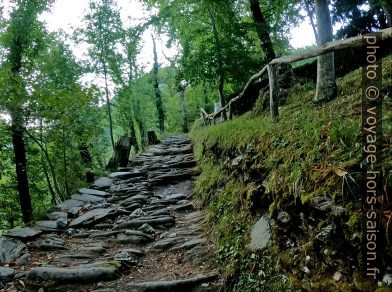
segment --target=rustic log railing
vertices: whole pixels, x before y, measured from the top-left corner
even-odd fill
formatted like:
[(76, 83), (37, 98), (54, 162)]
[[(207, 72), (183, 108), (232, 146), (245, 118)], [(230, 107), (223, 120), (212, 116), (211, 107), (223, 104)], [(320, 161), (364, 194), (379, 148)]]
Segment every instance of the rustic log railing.
[[(254, 82), (260, 79), (266, 73), (268, 73), (270, 93), (270, 111), (271, 117), (275, 120), (277, 120), (279, 116), (278, 103), (278, 83), (277, 66), (281, 64), (288, 64), (318, 56), (339, 50), (349, 48), (356, 48), (362, 46), (362, 35), (354, 37), (326, 43), (316, 48), (305, 51), (305, 52), (289, 56), (282, 57), (274, 59), (259, 72), (251, 77), (242, 91), (242, 92), (228, 102), (226, 106), (215, 112), (208, 115), (205, 110), (201, 109), (200, 115), (204, 125), (206, 126), (216, 122), (216, 120), (224, 111), (228, 111), (228, 115), (229, 119), (232, 119), (232, 113), (233, 103), (244, 97), (246, 92)], [(392, 38), (392, 28), (381, 30), (383, 41)]]

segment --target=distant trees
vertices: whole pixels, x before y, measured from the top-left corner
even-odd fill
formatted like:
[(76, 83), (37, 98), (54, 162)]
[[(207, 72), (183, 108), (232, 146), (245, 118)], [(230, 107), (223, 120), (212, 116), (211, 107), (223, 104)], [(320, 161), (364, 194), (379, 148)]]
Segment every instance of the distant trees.
[(25, 56), (31, 56), (39, 48), (40, 40), (36, 39), (40, 37), (40, 24), (37, 20), (37, 16), (47, 5), (49, 1), (41, 0), (34, 0), (32, 1), (22, 0), (18, 2), (18, 6), (12, 13), (11, 20), (7, 29), (4, 45), (8, 48), (8, 53), (6, 62), (3, 66), (3, 77), (7, 78), (6, 84), (7, 88), (2, 93), (5, 100), (5, 108), (11, 116), (11, 131), (14, 154), (17, 179), (17, 186), (19, 195), (19, 199), (24, 222), (26, 223), (30, 221), (32, 217), (32, 206), (28, 179), (27, 168), (26, 148), (24, 139), (25, 135), (25, 108), (28, 95), (23, 79), (23, 74), (26, 69)]
[(155, 96), (155, 102), (158, 115), (159, 127), (160, 132), (163, 133), (165, 130), (165, 115), (163, 107), (162, 98), (160, 89), (158, 73), (159, 73), (159, 67), (157, 51), (156, 42), (154, 37), (152, 37), (153, 43), (153, 54), (154, 58), (153, 71), (153, 81)]
[(99, 0), (90, 2), (90, 11), (85, 17), (86, 27), (80, 30), (80, 34), (85, 42), (91, 45), (89, 51), (89, 55), (92, 61), (91, 65), (95, 73), (102, 76), (104, 81), (104, 88), (107, 111), (109, 122), (109, 128), (110, 138), (113, 150), (115, 148), (112, 112), (111, 97), (109, 86), (109, 81), (121, 77), (121, 71), (120, 64), (118, 57), (117, 46), (122, 39), (123, 35), (123, 29), (119, 12), (113, 8), (114, 4), (113, 0)]

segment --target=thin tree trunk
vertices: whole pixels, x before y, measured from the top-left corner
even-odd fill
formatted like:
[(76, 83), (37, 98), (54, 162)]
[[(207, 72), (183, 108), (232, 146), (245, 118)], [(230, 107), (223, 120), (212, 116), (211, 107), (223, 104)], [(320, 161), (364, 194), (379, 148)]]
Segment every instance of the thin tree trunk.
[(313, 19), (313, 12), (308, 3), (307, 0), (304, 0), (305, 8), (305, 9), (307, 12), (313, 31), (315, 38), (317, 44), (318, 42), (318, 35), (317, 31), (316, 26)]
[(107, 109), (109, 121), (110, 137), (113, 150), (115, 149), (115, 145), (113, 131), (113, 122), (112, 118), (111, 105), (109, 96), (108, 81), (107, 75), (108, 75), (106, 63), (103, 59), (101, 59), (104, 71), (105, 89), (105, 94), (107, 106)]
[(42, 123), (41, 125), (40, 136), (40, 140), (39, 140), (31, 134), (26, 130), (25, 130), (29, 137), (38, 145), (42, 152), (48, 164), (50, 172), (52, 177), (54, 188), (61, 200), (65, 200), (64, 199), (63, 195), (59, 188), (57, 181), (55, 169), (50, 159), (49, 153), (44, 144), (42, 132)]
[(71, 194), (68, 181), (68, 169), (66, 151), (66, 138), (64, 128), (62, 131), (63, 141), (62, 142), (63, 150), (62, 148), (63, 160), (63, 174), (65, 190), (67, 197), (70, 197), (71, 195)]
[[(212, 27), (214, 38), (214, 43), (216, 54), (218, 64), (219, 86), (218, 84), (219, 97), (222, 109), (226, 104), (226, 102), (224, 92), (225, 76), (225, 72), (223, 64), (223, 60), (221, 48), (221, 45), (217, 28), (216, 24), (216, 20), (215, 16), (212, 11), (208, 10), (211, 19)], [(227, 115), (225, 111), (223, 111), (222, 114), (223, 120), (226, 121), (227, 119)]]
[(268, 62), (275, 58), (275, 54), (270, 36), (270, 29), (268, 24), (266, 21), (262, 11), (261, 12), (260, 4), (259, 0), (249, 0), (250, 5), (250, 9), (252, 13), (252, 15), (257, 33), (260, 40), (260, 45), (262, 50), (265, 54)]
[(183, 131), (184, 133), (188, 133), (189, 132), (188, 117), (188, 111), (186, 107), (185, 100), (185, 95), (186, 85), (180, 85), (179, 88), (179, 93), (180, 103), (182, 107), (183, 119)]
[(156, 101), (156, 106), (158, 114), (159, 128), (161, 133), (165, 132), (164, 131), (164, 122), (165, 118), (161, 94), (159, 87), (159, 80), (158, 76), (159, 70), (158, 60), (156, 44), (154, 37), (152, 37), (153, 41), (154, 64), (153, 70), (154, 86)]
[(104, 56), (105, 52), (104, 47), (104, 41), (102, 38), (102, 24), (100, 19), (99, 18), (98, 28), (99, 32), (100, 50), (100, 61), (104, 71), (105, 91), (105, 95), (107, 107), (108, 116), (109, 120), (109, 126), (110, 136), (113, 152), (115, 149), (115, 145), (113, 131), (113, 124), (111, 108), (108, 85), (108, 71), (106, 62)]
[(51, 182), (50, 179), (46, 165), (45, 160), (43, 153), (42, 154), (41, 160), (42, 166), (42, 168), (47, 182), (48, 188), (52, 198), (52, 204), (54, 207), (57, 203), (56, 193), (54, 190)]
[[(334, 57), (334, 53), (332, 52), (318, 57), (317, 70), (317, 81), (316, 94), (314, 100), (316, 102), (328, 101), (336, 97), (337, 90), (335, 76)], [(317, 20), (318, 32), (318, 36), (319, 46), (333, 40), (332, 27), (330, 13), (327, 0), (315, 0), (315, 8)]]
[(19, 194), (19, 199), (24, 223), (29, 223), (32, 218), (32, 208), (27, 172), (27, 163), (25, 147), (23, 131), (23, 124), (21, 115), (23, 110), (20, 108), (11, 112), (12, 124), (11, 129), (14, 154), (16, 171), (17, 179), (17, 186)]

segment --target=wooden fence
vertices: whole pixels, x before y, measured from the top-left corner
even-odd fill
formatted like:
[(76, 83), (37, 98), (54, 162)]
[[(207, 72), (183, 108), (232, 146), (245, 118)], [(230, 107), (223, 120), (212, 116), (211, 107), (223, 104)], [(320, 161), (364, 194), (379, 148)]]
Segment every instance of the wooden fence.
[[(303, 60), (339, 50), (347, 48), (356, 48), (362, 46), (362, 35), (359, 36), (333, 42), (326, 43), (314, 49), (309, 50), (299, 54), (274, 59), (259, 72), (251, 77), (244, 88), (241, 93), (229, 101), (227, 105), (215, 112), (208, 115), (205, 110), (201, 108), (200, 115), (205, 126), (215, 124), (219, 115), (226, 111), (228, 114), (229, 119), (232, 119), (232, 109), (235, 102), (244, 97), (246, 92), (254, 82), (260, 79), (266, 73), (268, 73), (270, 93), (270, 109), (271, 117), (275, 120), (277, 120), (279, 116), (278, 105), (278, 86), (277, 65), (282, 64), (289, 64), (294, 62)], [(383, 41), (392, 38), (392, 28), (381, 30)]]

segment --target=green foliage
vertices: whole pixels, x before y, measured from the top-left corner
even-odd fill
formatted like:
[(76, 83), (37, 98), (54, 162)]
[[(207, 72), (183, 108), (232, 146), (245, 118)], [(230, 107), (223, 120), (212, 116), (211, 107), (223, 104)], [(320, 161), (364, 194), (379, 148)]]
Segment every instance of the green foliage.
[[(356, 207), (357, 197), (351, 191), (347, 181), (355, 184), (357, 168), (361, 160), (360, 134), (361, 112), (360, 93), (357, 88), (361, 78), (361, 71), (357, 70), (337, 81), (339, 95), (337, 99), (319, 107), (315, 106), (312, 101), (314, 90), (307, 85), (296, 85), (290, 91), (290, 102), (280, 109), (280, 119), (278, 123), (273, 122), (268, 113), (256, 116), (249, 113), (224, 123), (202, 128), (200, 121), (195, 122), (191, 134), (201, 173), (196, 183), (196, 195), (201, 205), (207, 209), (208, 230), (216, 240), (219, 260), (222, 270), (229, 279), (234, 279), (236, 291), (256, 291), (257, 287), (262, 291), (288, 291), (287, 281), (276, 274), (279, 270), (277, 263), (286, 263), (290, 266), (291, 256), (275, 249), (274, 245), (259, 254), (250, 254), (244, 246), (249, 242), (249, 234), (255, 215), (262, 213), (264, 209), (258, 205), (259, 189), (265, 185), (267, 193), (271, 195), (269, 210), (274, 215), (282, 204), (300, 199), (304, 202), (315, 196), (330, 196), (345, 205), (350, 214), (348, 227), (351, 232), (361, 230)], [(392, 168), (389, 147), (383, 153), (383, 167), (386, 174), (392, 173)], [(384, 59), (384, 77), (391, 73), (392, 56)], [(383, 122), (384, 134), (388, 141), (392, 135), (392, 129), (389, 122)], [(390, 121), (391, 104), (384, 102), (384, 121)], [(232, 160), (241, 154), (244, 160), (237, 166), (232, 166)], [(391, 80), (385, 78), (383, 86), (390, 87)], [(348, 173), (343, 175), (341, 169)]]

